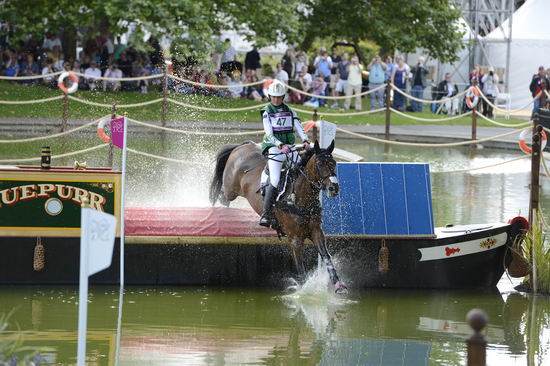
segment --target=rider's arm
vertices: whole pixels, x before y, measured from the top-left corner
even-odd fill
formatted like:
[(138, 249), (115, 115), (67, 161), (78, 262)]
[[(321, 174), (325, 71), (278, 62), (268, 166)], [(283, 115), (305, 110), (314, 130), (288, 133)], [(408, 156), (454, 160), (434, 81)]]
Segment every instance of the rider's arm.
[(295, 132), (298, 134), (302, 141), (308, 141), (308, 137), (302, 126), (301, 121), (296, 112), (292, 111), (292, 115), (294, 128)]
[(268, 142), (273, 144), (278, 147), (285, 145), (274, 136), (272, 126), (270, 122), (269, 117), (267, 112), (262, 113), (262, 120), (265, 134), (266, 134)]

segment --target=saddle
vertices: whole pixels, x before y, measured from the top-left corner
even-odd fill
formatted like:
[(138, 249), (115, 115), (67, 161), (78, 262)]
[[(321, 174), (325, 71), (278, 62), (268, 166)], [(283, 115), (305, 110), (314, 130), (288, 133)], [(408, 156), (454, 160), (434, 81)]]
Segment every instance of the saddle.
[[(301, 166), (297, 166), (291, 167), (285, 162), (281, 170), (280, 178), (279, 183), (277, 188), (279, 192), (275, 200), (275, 204), (280, 201), (284, 201), (289, 204), (293, 204), (295, 200), (295, 183), (296, 179), (300, 173)], [(260, 183), (259, 193), (261, 193), (262, 197), (265, 196), (265, 184)], [(268, 177), (267, 184), (269, 184), (269, 177), (270, 173), (267, 163), (264, 170), (264, 171)]]

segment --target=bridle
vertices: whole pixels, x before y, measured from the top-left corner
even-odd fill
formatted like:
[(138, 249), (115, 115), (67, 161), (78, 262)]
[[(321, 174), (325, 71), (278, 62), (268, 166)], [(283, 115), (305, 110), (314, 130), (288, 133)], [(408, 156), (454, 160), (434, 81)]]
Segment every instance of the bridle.
[(335, 176), (334, 172), (330, 172), (330, 173), (324, 176), (321, 175), (321, 172), (318, 164), (321, 160), (326, 159), (332, 158), (332, 155), (330, 153), (322, 152), (322, 153), (311, 156), (316, 158), (315, 164), (316, 174), (320, 178), (316, 180), (310, 179), (304, 171), (303, 169), (300, 169), (300, 172), (304, 177), (309, 184), (316, 188), (320, 190), (326, 190), (326, 185), (325, 180)]

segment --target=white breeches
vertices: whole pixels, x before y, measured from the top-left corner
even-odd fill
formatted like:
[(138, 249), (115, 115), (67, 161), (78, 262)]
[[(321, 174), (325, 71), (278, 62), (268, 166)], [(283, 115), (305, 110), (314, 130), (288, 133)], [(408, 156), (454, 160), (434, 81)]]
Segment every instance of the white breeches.
[(268, 151), (269, 154), (268, 157), (269, 158), (268, 163), (270, 182), (272, 186), (277, 187), (279, 183), (280, 179), (281, 171), (285, 159), (289, 162), (299, 163), (301, 159), (298, 152), (294, 151), (284, 155), (278, 147), (271, 147)]
[(458, 112), (458, 106), (459, 102), (458, 98), (454, 98), (454, 99), (447, 98), (445, 102), (445, 107), (448, 115), (453, 114), (454, 114)]

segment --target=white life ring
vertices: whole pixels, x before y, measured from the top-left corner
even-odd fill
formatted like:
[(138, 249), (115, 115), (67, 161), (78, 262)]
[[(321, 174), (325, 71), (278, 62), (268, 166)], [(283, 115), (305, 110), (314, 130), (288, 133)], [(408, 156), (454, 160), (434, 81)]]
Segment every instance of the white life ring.
[(479, 92), (477, 88), (473, 86), (469, 88), (465, 98), (466, 104), (467, 105), (469, 109), (474, 109), (477, 105), (479, 101)]
[[(519, 138), (519, 143), (520, 149), (524, 152), (528, 154), (532, 154), (532, 150), (531, 147), (527, 144), (526, 140), (530, 138), (532, 135), (531, 136), (532, 130), (530, 129), (525, 129), (520, 133)], [(541, 152), (546, 147), (547, 141), (547, 136), (544, 130), (542, 130), (541, 133)]]
[[(66, 94), (70, 94), (76, 92), (78, 88), (78, 77), (72, 72), (64, 72), (59, 76), (58, 81), (58, 88)], [(72, 85), (68, 88), (65, 86), (64, 81), (68, 76), (72, 81)]]
[(97, 129), (97, 133), (100, 139), (105, 142), (108, 143), (112, 142), (111, 141), (111, 138), (106, 134), (104, 129), (105, 125), (109, 120), (108, 118), (104, 118), (99, 121)]

